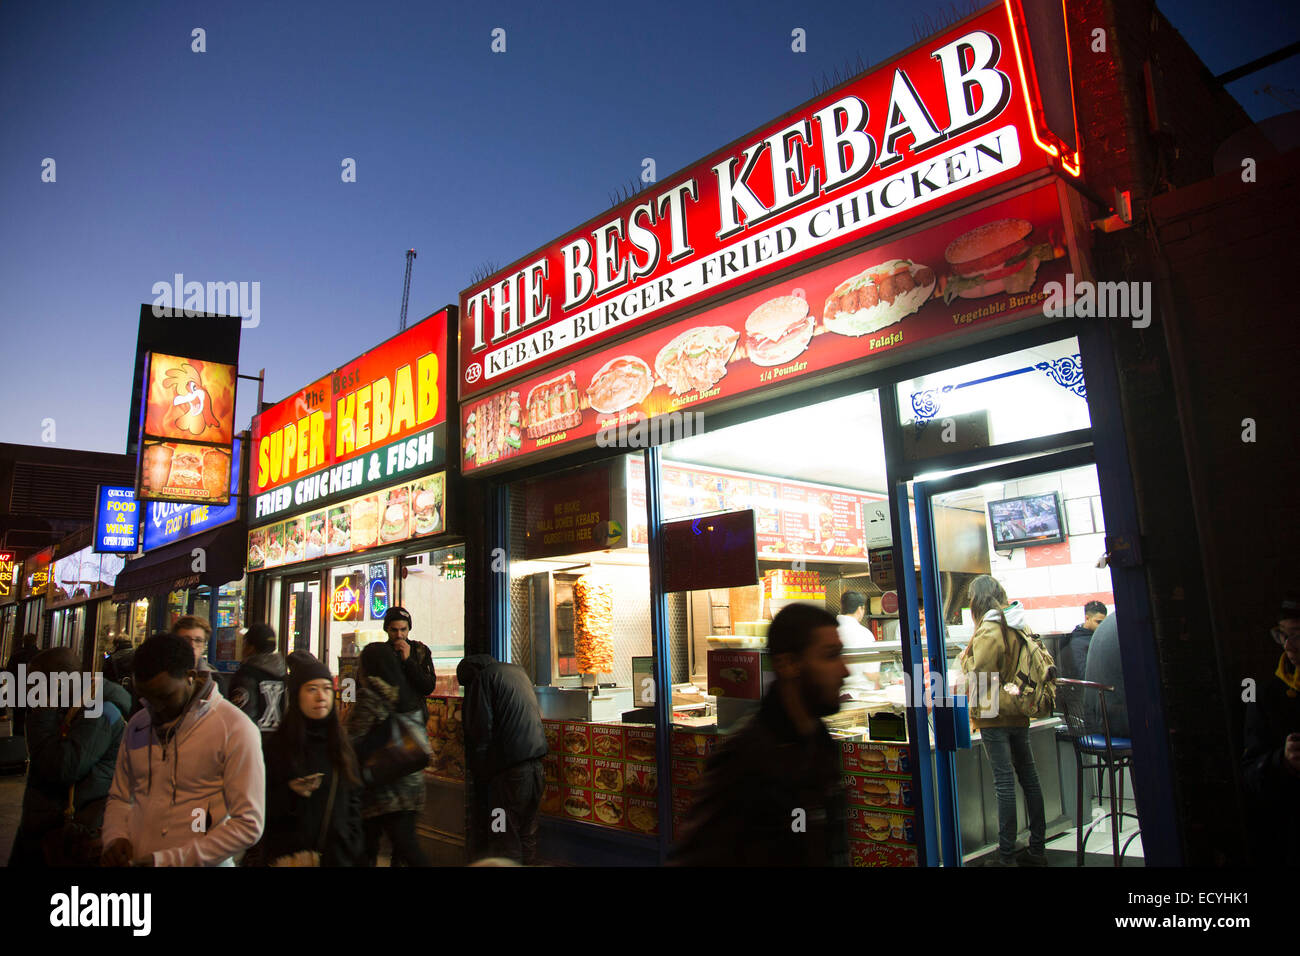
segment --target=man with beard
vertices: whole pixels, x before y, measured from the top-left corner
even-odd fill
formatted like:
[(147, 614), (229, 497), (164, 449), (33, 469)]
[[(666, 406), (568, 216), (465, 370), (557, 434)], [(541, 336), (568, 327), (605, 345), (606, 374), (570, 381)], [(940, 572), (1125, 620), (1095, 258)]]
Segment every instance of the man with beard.
[(820, 718), (837, 712), (841, 686), (848, 674), (835, 616), (808, 604), (790, 604), (775, 616), (767, 636), (776, 680), (762, 700), (759, 711), (709, 760), (699, 794), (686, 820), (682, 837), (670, 855), (669, 865), (810, 866), (848, 865), (846, 798), (842, 787), (839, 752)]

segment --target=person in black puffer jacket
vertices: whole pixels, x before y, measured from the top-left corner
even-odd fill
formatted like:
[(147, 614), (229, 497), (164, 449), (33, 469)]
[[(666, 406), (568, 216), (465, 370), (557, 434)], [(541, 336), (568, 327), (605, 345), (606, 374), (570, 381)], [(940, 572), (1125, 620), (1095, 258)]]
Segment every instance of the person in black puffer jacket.
[(351, 866), (364, 864), (365, 854), (361, 814), (361, 786), (355, 755), (338, 718), (332, 675), (326, 665), (306, 652), (295, 652), (289, 659), (288, 708), (278, 730), (264, 738), (266, 765), (266, 822), (262, 841), (251, 857), (265, 864), (304, 853), (318, 852), (321, 866)]
[[(119, 746), (126, 724), (124, 716), (132, 701), (118, 684), (102, 681), (102, 714), (91, 717), (84, 706), (71, 711), (53, 707), (31, 708), (27, 718), (27, 741), (30, 763), (23, 799), (21, 820), (8, 863), (11, 867), (89, 863), (62, 859), (47, 859), (45, 844), (47, 836), (62, 825), (71, 794), (78, 821), (97, 828), (101, 825), (104, 807), (113, 778)], [(70, 649), (61, 647), (43, 651), (30, 662), (30, 670), (48, 675), (67, 673), (80, 678), (80, 661)]]
[(243, 661), (231, 679), (229, 685), (229, 700), (249, 717), (264, 735), (276, 731), (291, 701), (286, 701), (285, 692), (286, 665), (284, 657), (276, 651), (276, 634), (267, 624), (258, 623), (251, 626), (243, 636)]
[[(468, 656), (458, 664), (457, 679), (465, 691), (463, 722), (467, 761), (474, 780), (474, 826), (479, 843), (492, 857), (507, 858), (533, 866), (537, 861), (537, 815), (543, 788), (542, 758), (548, 753), (536, 691), (526, 671), (517, 665), (499, 662), (489, 654)], [(504, 833), (491, 829), (489, 817), (493, 808), (505, 809), (506, 825)]]

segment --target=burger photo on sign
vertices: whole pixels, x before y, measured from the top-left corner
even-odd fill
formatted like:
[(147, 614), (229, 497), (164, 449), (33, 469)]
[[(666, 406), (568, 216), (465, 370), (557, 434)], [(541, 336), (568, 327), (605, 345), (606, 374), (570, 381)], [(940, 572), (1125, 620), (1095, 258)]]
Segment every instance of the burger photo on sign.
[(763, 366), (777, 366), (793, 360), (808, 347), (814, 332), (814, 320), (809, 314), (809, 305), (803, 298), (796, 296), (779, 296), (763, 303), (751, 312), (745, 323), (747, 357), (753, 364)]
[(1057, 258), (1056, 250), (1051, 242), (1033, 242), (1034, 227), (1027, 219), (999, 219), (983, 224), (963, 234), (949, 244), (944, 253), (951, 273), (944, 281), (943, 292), (945, 304), (956, 298), (978, 298), (1004, 293), (1025, 293), (1033, 287), (1039, 264)]
[[(405, 486), (387, 491), (381, 508), (382, 518), (380, 537), (384, 543), (404, 540), (408, 536), (409, 516), (409, 491)], [(354, 513), (354, 527), (356, 518)]]
[(828, 330), (841, 335), (857, 337), (899, 322), (921, 308), (933, 293), (937, 277), (932, 269), (908, 259), (891, 259), (873, 266), (838, 285), (826, 301), (823, 311), (823, 323)]
[(441, 529), (442, 523), (441, 511), (443, 500), (443, 484), (441, 476), (435, 476), (421, 480), (413, 486), (412, 513), (415, 534), (422, 535), (433, 533)]
[(632, 355), (623, 355), (612, 359), (600, 368), (593, 376), (587, 390), (587, 398), (594, 410), (601, 413), (614, 413), (641, 403), (654, 387), (654, 376), (649, 366), (639, 357)]

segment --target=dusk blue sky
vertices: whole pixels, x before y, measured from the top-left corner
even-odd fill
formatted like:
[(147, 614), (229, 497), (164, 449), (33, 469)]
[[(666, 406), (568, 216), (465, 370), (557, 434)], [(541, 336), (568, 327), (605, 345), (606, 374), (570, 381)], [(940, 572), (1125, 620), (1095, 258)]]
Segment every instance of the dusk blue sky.
[[(266, 398), (276, 401), (397, 331), (405, 249), (417, 248), (409, 311), (412, 322), (451, 302), (485, 261), (507, 264), (609, 207), (609, 194), (640, 174), (642, 158), (653, 157), (661, 179), (813, 96), (816, 81), (857, 57), (874, 64), (912, 45), (923, 15), (938, 16), (950, 3), (815, 2), (492, 3), (16, 3), (0, 5), (0, 240), (1, 441), (39, 444), (43, 419), (54, 418), (58, 447), (124, 451), (139, 304), (153, 301), (152, 286), (179, 273), (192, 280), (261, 282), (261, 325), (243, 332), (241, 371), (267, 370)], [(1297, 38), (1295, 4), (1280, 0), (1239, 0), (1229, 6), (1210, 0), (1168, 0), (1161, 7), (1215, 74), (1251, 60)], [(1294, 58), (1230, 87), (1255, 119), (1287, 110), (1277, 98), (1254, 92), (1269, 83), (1299, 107), (1300, 63)], [(236, 425), (245, 428), (253, 411), (255, 385), (242, 391)], [(807, 31), (808, 53), (792, 53), (789, 34), (797, 26)], [(340, 182), (342, 158), (357, 159), (357, 183)], [(507, 53), (491, 53), (491, 30), (507, 30)], [(207, 53), (190, 52), (194, 27), (206, 29)], [(57, 183), (40, 181), (45, 156), (57, 162)]]

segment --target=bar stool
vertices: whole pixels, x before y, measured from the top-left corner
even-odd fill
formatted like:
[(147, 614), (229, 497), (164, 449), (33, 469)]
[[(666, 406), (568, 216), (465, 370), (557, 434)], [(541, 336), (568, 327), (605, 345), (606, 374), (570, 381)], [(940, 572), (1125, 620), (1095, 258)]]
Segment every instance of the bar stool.
[[(1121, 850), (1119, 843), (1119, 831), (1123, 818), (1139, 819), (1137, 814), (1124, 811), (1122, 795), (1117, 799), (1117, 777), (1122, 788), (1125, 770), (1132, 767), (1133, 755), (1131, 738), (1112, 736), (1106, 708), (1105, 693), (1114, 691), (1114, 687), (1082, 680), (1057, 679), (1057, 705), (1064, 718), (1066, 734), (1070, 737), (1076, 757), (1076, 796), (1077, 866), (1083, 866), (1086, 843), (1093, 830), (1102, 819), (1109, 819), (1111, 823), (1114, 865), (1118, 867), (1132, 842), (1140, 833), (1140, 829), (1129, 837)], [(1084, 828), (1083, 780), (1085, 771), (1097, 769), (1099, 780), (1104, 769), (1109, 779), (1110, 811), (1106, 816), (1092, 821)], [(1102, 733), (1091, 732), (1086, 717), (1086, 696), (1094, 691), (1098, 694)]]

